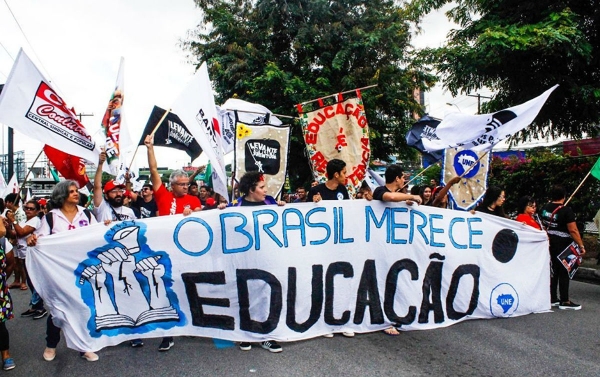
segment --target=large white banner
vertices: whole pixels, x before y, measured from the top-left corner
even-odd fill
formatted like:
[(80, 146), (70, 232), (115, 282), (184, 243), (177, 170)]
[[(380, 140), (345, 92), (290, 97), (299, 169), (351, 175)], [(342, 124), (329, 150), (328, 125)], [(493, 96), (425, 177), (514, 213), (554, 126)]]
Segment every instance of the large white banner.
[(99, 150), (87, 131), (78, 119), (76, 114), (54, 90), (21, 48), (14, 64), (6, 84), (0, 96), (0, 122), (5, 124), (20, 132), (62, 151), (85, 159), (94, 162), (98, 160)]
[(66, 337), (68, 346), (78, 350), (95, 350), (136, 338), (188, 335), (242, 341), (278, 340), (293, 341), (340, 331), (371, 332), (396, 324), (406, 330), (429, 329), (448, 326), (467, 319), (518, 316), (550, 309), (548, 240), (545, 233), (517, 222), (486, 215), (421, 206), (358, 200), (339, 203), (326, 201), (285, 206), (239, 207), (196, 213), (187, 217), (179, 215), (105, 225), (99, 224), (40, 238), (38, 248), (28, 253), (27, 264), (34, 284)]

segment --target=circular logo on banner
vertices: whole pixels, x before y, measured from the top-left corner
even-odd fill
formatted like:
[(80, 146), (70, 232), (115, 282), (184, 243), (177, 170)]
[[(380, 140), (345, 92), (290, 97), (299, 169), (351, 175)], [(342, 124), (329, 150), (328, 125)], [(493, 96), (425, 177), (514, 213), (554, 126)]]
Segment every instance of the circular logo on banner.
[[(454, 169), (459, 176), (463, 175), (465, 171), (469, 170), (467, 174), (462, 178), (471, 178), (475, 176), (478, 172), (479, 168), (479, 163), (477, 163), (478, 157), (476, 153), (470, 150), (464, 150), (459, 152), (455, 155), (453, 165)], [(472, 165), (474, 167), (471, 169)]]
[(517, 292), (512, 285), (505, 283), (501, 283), (492, 290), (490, 297), (490, 311), (493, 316), (498, 317), (511, 317), (517, 309), (519, 305), (519, 297)]

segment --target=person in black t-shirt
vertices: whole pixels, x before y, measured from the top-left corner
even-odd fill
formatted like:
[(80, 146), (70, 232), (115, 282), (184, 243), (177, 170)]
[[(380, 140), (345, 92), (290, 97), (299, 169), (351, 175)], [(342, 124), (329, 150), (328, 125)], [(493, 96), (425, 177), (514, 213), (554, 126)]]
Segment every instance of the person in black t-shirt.
[(321, 200), (345, 200), (349, 199), (349, 195), (345, 186), (347, 178), (346, 177), (346, 164), (344, 161), (337, 159), (332, 159), (327, 163), (326, 172), (328, 180), (324, 183), (319, 184), (311, 188), (307, 198), (307, 202), (318, 202)]
[(158, 208), (155, 200), (153, 196), (153, 192), (152, 185), (147, 183), (143, 185), (142, 189), (139, 194), (134, 192), (130, 188), (131, 184), (127, 181), (129, 190), (131, 197), (131, 208), (137, 208), (140, 212), (140, 218), (145, 218), (156, 217), (158, 212)]
[[(585, 254), (585, 249), (575, 221), (575, 215), (571, 208), (564, 206), (566, 195), (566, 191), (563, 186), (556, 185), (551, 189), (550, 194), (551, 202), (547, 203), (543, 208), (541, 214), (543, 224), (546, 228), (549, 237), (550, 245), (549, 249), (553, 274), (551, 277), (551, 306), (557, 306), (561, 309), (580, 310), (581, 306), (570, 301), (569, 296), (569, 286), (570, 280), (568, 272), (557, 257), (563, 251), (570, 245), (573, 241), (579, 245), (582, 254)], [(560, 294), (560, 298), (557, 294), (557, 287)]]
[(373, 193), (373, 199), (389, 202), (397, 202), (406, 201), (409, 205), (413, 202), (420, 204), (423, 202), (419, 195), (414, 195), (398, 192), (400, 190), (406, 185), (402, 168), (396, 164), (392, 164), (386, 169), (385, 176), (386, 184), (383, 186), (377, 187)]

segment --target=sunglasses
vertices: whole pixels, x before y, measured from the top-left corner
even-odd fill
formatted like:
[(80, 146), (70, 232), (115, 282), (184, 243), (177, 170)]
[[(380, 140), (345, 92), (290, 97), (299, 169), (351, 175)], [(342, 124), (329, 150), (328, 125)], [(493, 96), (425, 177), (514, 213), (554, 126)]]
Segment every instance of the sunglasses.
[(23, 206), (24, 210), (28, 211), (26, 210), (33, 211), (37, 209), (34, 207), (24, 207)]
[(143, 190), (141, 191), (148, 191), (151, 189), (147, 187), (145, 187), (141, 189)]

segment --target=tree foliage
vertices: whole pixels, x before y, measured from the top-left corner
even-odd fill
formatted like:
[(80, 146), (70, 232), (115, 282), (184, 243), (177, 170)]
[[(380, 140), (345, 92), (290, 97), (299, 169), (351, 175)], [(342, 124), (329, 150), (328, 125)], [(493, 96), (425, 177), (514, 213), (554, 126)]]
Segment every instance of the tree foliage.
[(496, 93), (491, 101), (486, 104), (485, 110), (490, 112), (519, 104), (537, 96), (555, 84), (561, 85), (551, 96), (533, 125), (520, 134), (521, 139), (546, 137), (567, 136), (579, 138), (585, 133), (595, 135), (600, 116), (600, 12), (597, 1), (591, 0), (412, 0), (409, 11), (417, 20), (424, 15), (449, 3), (455, 5), (445, 14), (461, 28), (450, 32), (445, 47), (422, 50), (421, 61), (434, 67), (443, 76), (443, 84), (452, 94), (465, 93), (488, 87)]
[[(535, 197), (539, 207), (549, 200), (548, 194), (552, 185), (559, 184), (565, 187), (568, 197), (572, 194), (599, 157), (572, 157), (554, 153), (546, 150), (535, 154), (527, 153), (532, 156), (525, 159), (510, 158), (506, 159), (494, 158), (491, 165), (491, 172), (489, 177), (488, 184), (497, 186), (505, 190), (506, 196), (505, 209), (507, 213), (516, 211), (517, 203), (521, 196), (528, 195)], [(591, 221), (600, 205), (598, 197), (600, 190), (600, 182), (590, 175), (580, 189), (569, 203), (577, 216), (578, 221)]]
[[(194, 0), (203, 13), (200, 25), (183, 44), (195, 65), (207, 60), (210, 74), (220, 103), (229, 98), (238, 98), (262, 104), (277, 114), (295, 115), (296, 104), (335, 93), (374, 84), (379, 86), (362, 94), (371, 132), (372, 157), (386, 159), (392, 153), (405, 157), (413, 152), (405, 146), (404, 135), (413, 121), (410, 115), (423, 112), (413, 96), (414, 88), (427, 89), (435, 83), (434, 76), (411, 64), (410, 26), (406, 12), (393, 1), (377, 0), (368, 1), (350, 0), (339, 1), (275, 0), (241, 1), (237, 0)], [(294, 125), (290, 153), (292, 183), (310, 181), (309, 165), (304, 153), (304, 145), (299, 125)]]

